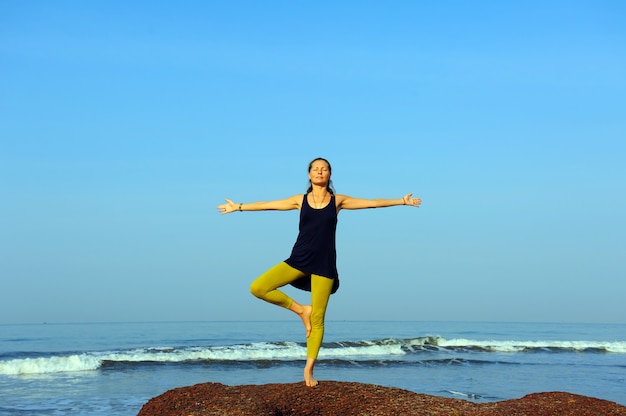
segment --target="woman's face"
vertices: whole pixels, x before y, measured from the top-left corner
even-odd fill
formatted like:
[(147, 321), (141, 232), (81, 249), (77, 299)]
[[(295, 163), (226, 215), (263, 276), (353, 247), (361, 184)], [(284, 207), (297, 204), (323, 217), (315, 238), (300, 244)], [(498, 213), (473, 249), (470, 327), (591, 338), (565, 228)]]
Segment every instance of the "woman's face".
[(328, 163), (322, 160), (315, 160), (311, 165), (309, 172), (309, 178), (312, 184), (323, 186), (327, 186), (330, 180), (331, 172)]

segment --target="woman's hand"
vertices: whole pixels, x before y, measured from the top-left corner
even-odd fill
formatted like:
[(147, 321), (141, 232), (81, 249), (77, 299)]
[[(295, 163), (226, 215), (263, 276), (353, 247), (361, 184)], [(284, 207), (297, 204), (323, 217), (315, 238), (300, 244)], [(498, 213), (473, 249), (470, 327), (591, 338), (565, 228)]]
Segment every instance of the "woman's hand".
[(420, 198), (412, 198), (412, 193), (409, 193), (403, 197), (403, 201), (404, 205), (408, 205), (420, 208), (419, 207), (421, 203), (422, 202)]
[(222, 214), (226, 214), (231, 213), (238, 210), (239, 205), (228, 199), (225, 199), (226, 203), (217, 206), (218, 211)]

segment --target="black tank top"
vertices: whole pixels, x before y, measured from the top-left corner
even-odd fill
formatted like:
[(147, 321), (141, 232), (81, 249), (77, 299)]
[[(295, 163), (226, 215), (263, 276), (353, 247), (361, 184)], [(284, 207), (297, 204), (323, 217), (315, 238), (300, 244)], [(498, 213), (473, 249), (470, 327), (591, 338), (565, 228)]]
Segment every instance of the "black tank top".
[(313, 274), (334, 279), (333, 288), (331, 293), (335, 293), (339, 286), (339, 282), (336, 264), (336, 249), (335, 236), (337, 221), (337, 212), (335, 196), (331, 194), (330, 202), (326, 207), (319, 209), (311, 208), (305, 193), (300, 213), (299, 234), (293, 247), (291, 255), (285, 262), (289, 265), (307, 274), (307, 276), (290, 283), (301, 290), (311, 291), (310, 275)]

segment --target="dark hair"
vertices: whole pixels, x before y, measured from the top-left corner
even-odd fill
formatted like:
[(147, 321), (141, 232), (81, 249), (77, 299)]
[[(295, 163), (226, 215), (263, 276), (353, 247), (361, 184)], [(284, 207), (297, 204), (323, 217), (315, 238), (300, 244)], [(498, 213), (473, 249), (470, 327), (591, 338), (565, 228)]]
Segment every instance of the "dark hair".
[[(329, 172), (332, 176), (332, 167), (329, 161), (323, 158), (319, 157), (314, 159), (309, 163), (308, 170), (308, 172), (310, 172), (312, 168), (313, 163), (317, 161), (321, 161), (325, 162), (328, 166)], [(330, 194), (334, 194), (334, 189), (331, 178), (329, 181), (326, 189)], [(312, 185), (310, 179), (309, 181), (309, 186), (307, 190), (307, 194), (308, 193), (312, 191)]]

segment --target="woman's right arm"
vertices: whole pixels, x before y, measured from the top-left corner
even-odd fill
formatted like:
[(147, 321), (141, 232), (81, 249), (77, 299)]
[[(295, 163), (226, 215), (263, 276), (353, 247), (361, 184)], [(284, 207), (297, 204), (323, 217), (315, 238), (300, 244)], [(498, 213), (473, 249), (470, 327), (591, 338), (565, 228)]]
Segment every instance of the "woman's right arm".
[(217, 206), (218, 211), (222, 214), (226, 214), (238, 211), (254, 211), (275, 210), (279, 210), (283, 211), (288, 210), (300, 209), (301, 207), (303, 197), (302, 194), (283, 199), (265, 202), (263, 201), (248, 203), (236, 203), (229, 199), (225, 199), (226, 203)]

